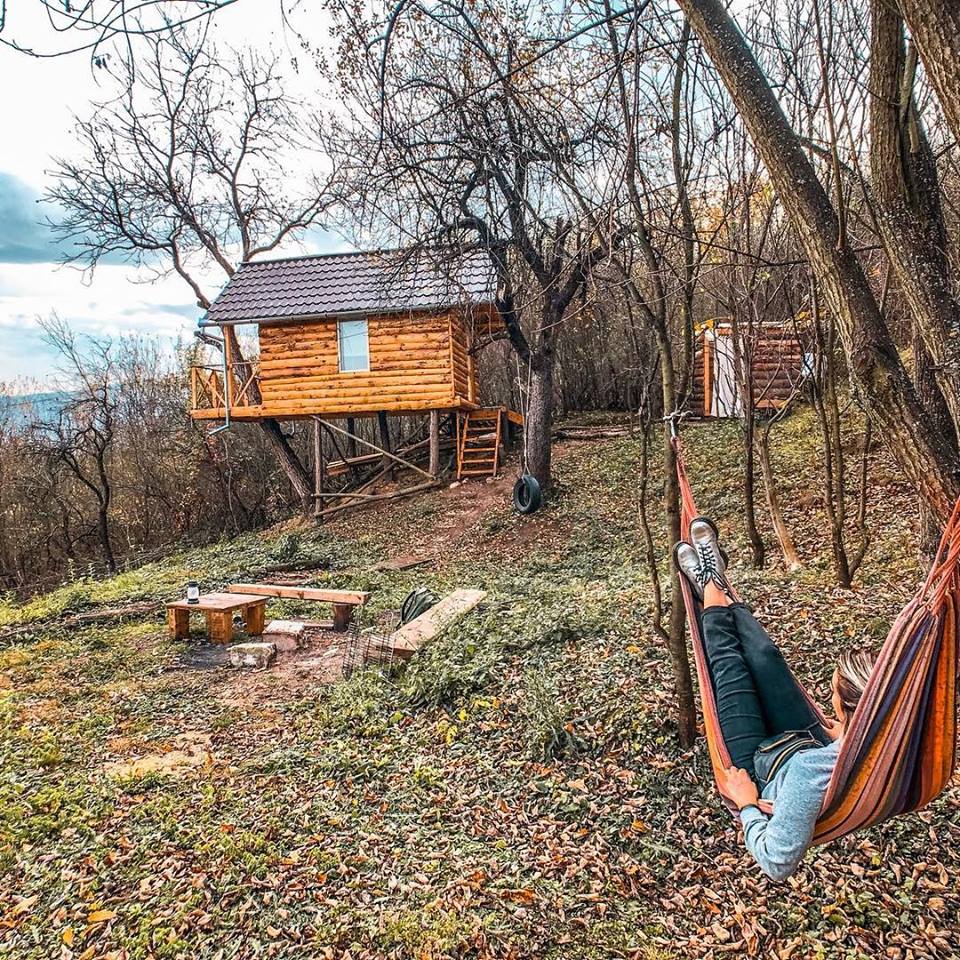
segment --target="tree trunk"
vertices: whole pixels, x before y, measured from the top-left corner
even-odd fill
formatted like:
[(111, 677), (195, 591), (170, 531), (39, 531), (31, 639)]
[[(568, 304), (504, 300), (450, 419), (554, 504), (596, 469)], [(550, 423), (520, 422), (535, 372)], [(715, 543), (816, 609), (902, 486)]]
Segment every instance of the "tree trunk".
[(428, 472), (435, 478), (439, 475), (440, 469), (440, 431), (439, 427), (440, 421), (440, 414), (439, 410), (431, 410), (429, 416), (429, 465)]
[[(685, 636), (686, 615), (679, 574), (674, 565), (671, 549), (671, 605), (668, 632), (668, 648), (676, 690), (678, 738), (682, 747), (689, 748), (696, 740), (696, 708), (693, 692), (692, 678)], [(669, 427), (664, 425), (664, 468), (665, 472), (664, 499), (666, 526), (670, 533), (670, 547), (681, 538), (680, 517), (680, 494), (676, 471), (676, 456), (670, 440)]]
[[(379, 411), (377, 415), (380, 443), (381, 449), (393, 453), (388, 417), (386, 411)], [(385, 456), (382, 459), (382, 467), (385, 469), (390, 468), (388, 473), (392, 476), (394, 472), (393, 467), (396, 461), (389, 457)]]
[(783, 515), (775, 473), (773, 468), (770, 450), (770, 438), (768, 429), (764, 429), (759, 432), (758, 441), (759, 459), (769, 513), (774, 530), (780, 544), (788, 571), (794, 572), (801, 568), (802, 564), (790, 531)]
[[(951, 416), (939, 387), (932, 360), (918, 331), (915, 328), (913, 340), (915, 375), (918, 393), (932, 422), (941, 430), (948, 431), (952, 429)], [(937, 517), (922, 500), (918, 503), (919, 519), (919, 536), (918, 549), (920, 564), (924, 569), (932, 563), (939, 541), (942, 530), (942, 519)]]
[(916, 44), (928, 79), (936, 93), (954, 138), (960, 140), (960, 7), (955, 0), (899, 0), (900, 8)]
[(903, 471), (919, 493), (942, 518), (948, 515), (960, 489), (957, 482), (955, 457), (929, 424), (895, 347), (863, 270), (851, 249), (841, 242), (837, 215), (776, 98), (745, 41), (720, 0), (677, 0), (722, 78), (751, 135), (789, 219), (824, 290), (828, 305), (839, 323), (852, 382)]
[(747, 531), (751, 546), (752, 566), (757, 569), (763, 568), (765, 556), (765, 547), (757, 525), (755, 504), (756, 488), (755, 425), (755, 412), (752, 407), (752, 396), (749, 406), (745, 406), (744, 413), (745, 420), (743, 434), (744, 476), (744, 503)]
[(109, 533), (109, 524), (108, 515), (109, 507), (108, 503), (101, 499), (98, 503), (98, 535), (106, 564), (110, 573), (117, 573), (117, 565)]
[(554, 390), (553, 356), (546, 350), (542, 349), (530, 358), (530, 388), (526, 421), (524, 425), (525, 435), (526, 469), (538, 482), (543, 492), (548, 494), (551, 486), (551, 436), (553, 420)]
[[(682, 537), (680, 495), (676, 455), (672, 442), (670, 425), (666, 422), (663, 427), (664, 461), (664, 505), (665, 523), (670, 547), (671, 603), (667, 642), (675, 685), (677, 708), (678, 740), (684, 748), (691, 746), (696, 739), (696, 709), (685, 634), (686, 614), (679, 577), (671, 549)], [(657, 324), (656, 333), (660, 352), (661, 392), (663, 408), (669, 413), (676, 410), (676, 385), (671, 344), (664, 324)]]
[(322, 511), (325, 503), (322, 497), (324, 490), (324, 464), (323, 441), (320, 421), (316, 418), (313, 422), (314, 470), (314, 488), (313, 513), (316, 518)]
[(960, 422), (960, 384), (956, 337), (960, 327), (960, 307), (955, 299), (946, 252), (947, 242), (935, 159), (920, 122), (913, 96), (913, 66), (907, 63), (902, 20), (885, 0), (873, 0), (870, 69), (870, 162), (873, 191), (878, 205), (877, 222), (890, 263), (931, 359), (935, 385), (926, 385), (926, 399), (931, 399), (931, 391), (939, 388), (951, 414), (944, 433), (954, 447)]
[(279, 421), (269, 418), (258, 422), (267, 439), (271, 449), (288, 478), (304, 512), (309, 513), (313, 504), (313, 484), (311, 476), (290, 445), (287, 437), (283, 434)]
[[(307, 469), (289, 443), (287, 437), (283, 434), (279, 421), (273, 418), (265, 418), (256, 422), (266, 437), (270, 448), (287, 477), (296, 495), (299, 499), (304, 513), (309, 513), (313, 507), (312, 488), (312, 479)], [(224, 347), (229, 362), (235, 367), (242, 367), (248, 363), (244, 358), (234, 327), (228, 323), (220, 327), (224, 338)], [(262, 397), (258, 382), (252, 382), (248, 390), (248, 394), (251, 404), (261, 403)], [(232, 376), (234, 370), (230, 369), (227, 376)]]
[(759, 569), (763, 567), (765, 556), (764, 544), (757, 525), (755, 502), (756, 486), (756, 462), (755, 451), (756, 419), (753, 360), (752, 325), (747, 323), (746, 336), (734, 309), (731, 328), (734, 356), (734, 381), (738, 391), (742, 409), (743, 422), (742, 427), (744, 483), (743, 490), (744, 514), (748, 537), (751, 545), (752, 567)]
[(348, 417), (346, 421), (346, 430), (350, 435), (347, 439), (347, 457), (351, 459), (358, 455), (358, 450), (356, 436), (356, 419), (353, 417)]

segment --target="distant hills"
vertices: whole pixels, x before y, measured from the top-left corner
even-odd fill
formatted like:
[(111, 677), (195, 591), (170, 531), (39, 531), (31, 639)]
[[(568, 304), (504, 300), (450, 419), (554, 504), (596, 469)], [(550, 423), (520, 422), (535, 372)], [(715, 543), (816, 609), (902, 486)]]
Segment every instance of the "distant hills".
[(0, 421), (10, 421), (19, 426), (35, 421), (48, 421), (56, 418), (64, 404), (70, 399), (71, 394), (66, 391), (48, 391), (20, 394), (0, 394)]

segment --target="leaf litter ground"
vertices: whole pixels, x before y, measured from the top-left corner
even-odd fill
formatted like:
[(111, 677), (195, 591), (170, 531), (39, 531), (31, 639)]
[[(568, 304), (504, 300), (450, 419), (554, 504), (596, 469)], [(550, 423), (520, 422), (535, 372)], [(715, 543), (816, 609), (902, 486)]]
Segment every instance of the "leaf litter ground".
[[(639, 443), (628, 437), (561, 443), (555, 452), (559, 494), (543, 512), (521, 519), (509, 509), (510, 480), (461, 487), (363, 513), (318, 530), (295, 525), (180, 554), (105, 582), (81, 582), (23, 604), (0, 603), (0, 955), (20, 958), (478, 958), (863, 957), (920, 958), (958, 955), (960, 792), (954, 787), (926, 811), (812, 853), (789, 884), (770, 884), (750, 862), (714, 793), (703, 742), (684, 753), (674, 737), (669, 660), (650, 627), (650, 592), (638, 545), (636, 493)], [(374, 591), (365, 623), (388, 627), (405, 593), (422, 582), (440, 594), (459, 585), (484, 588), (490, 601), (390, 678), (367, 670), (332, 685), (325, 671), (264, 672), (245, 693), (242, 678), (225, 668), (177, 669), (184, 645), (167, 639), (160, 613), (77, 626), (76, 613), (177, 596), (188, 578), (215, 587), (241, 577), (268, 577), (308, 570), (312, 582)], [(775, 453), (790, 521), (806, 566), (790, 577), (775, 560), (762, 572), (734, 560), (737, 582), (803, 677), (824, 698), (835, 654), (845, 643), (878, 642), (917, 580), (912, 504), (880, 449), (872, 456), (871, 547), (856, 590), (834, 590), (817, 491), (813, 422), (802, 412), (778, 429)], [(717, 518), (734, 557), (748, 556), (740, 499), (739, 435), (733, 425), (709, 424), (686, 430), (697, 500)], [(270, 608), (279, 617), (308, 611), (291, 601)]]

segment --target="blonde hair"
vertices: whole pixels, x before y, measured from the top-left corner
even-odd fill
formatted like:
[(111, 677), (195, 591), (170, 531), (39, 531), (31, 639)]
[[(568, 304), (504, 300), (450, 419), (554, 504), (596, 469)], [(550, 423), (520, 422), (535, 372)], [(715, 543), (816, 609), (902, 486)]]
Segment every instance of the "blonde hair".
[(843, 651), (838, 659), (836, 671), (836, 690), (847, 721), (851, 718), (856, 710), (868, 681), (873, 671), (874, 657), (871, 651), (866, 648), (857, 648)]

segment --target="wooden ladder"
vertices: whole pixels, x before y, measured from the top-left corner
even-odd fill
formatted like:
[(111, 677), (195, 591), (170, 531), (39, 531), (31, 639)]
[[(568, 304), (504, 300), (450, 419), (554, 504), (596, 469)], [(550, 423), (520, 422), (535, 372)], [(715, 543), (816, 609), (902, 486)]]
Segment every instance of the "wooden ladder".
[(499, 408), (470, 410), (462, 419), (457, 454), (457, 479), (461, 480), (465, 477), (494, 477), (498, 473), (502, 425), (502, 412)]

